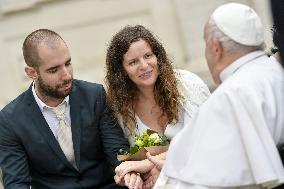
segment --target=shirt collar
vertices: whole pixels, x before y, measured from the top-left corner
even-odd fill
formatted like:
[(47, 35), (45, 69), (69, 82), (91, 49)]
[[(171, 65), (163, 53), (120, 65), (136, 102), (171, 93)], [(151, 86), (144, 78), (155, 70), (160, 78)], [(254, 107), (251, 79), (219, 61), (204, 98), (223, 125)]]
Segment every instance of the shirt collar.
[(223, 83), (225, 80), (235, 72), (242, 66), (247, 63), (261, 56), (265, 55), (265, 52), (261, 51), (255, 51), (250, 53), (249, 53), (244, 56), (243, 56), (236, 60), (224, 69), (220, 74), (220, 78)]
[[(41, 111), (43, 111), (43, 110), (45, 107), (50, 108), (51, 108), (51, 107), (44, 103), (37, 95), (35, 91), (35, 81), (33, 81), (32, 86), (33, 84), (32, 88), (32, 92), (35, 99)], [(69, 105), (69, 94), (60, 104), (60, 105), (64, 103), (66, 104), (64, 105)]]

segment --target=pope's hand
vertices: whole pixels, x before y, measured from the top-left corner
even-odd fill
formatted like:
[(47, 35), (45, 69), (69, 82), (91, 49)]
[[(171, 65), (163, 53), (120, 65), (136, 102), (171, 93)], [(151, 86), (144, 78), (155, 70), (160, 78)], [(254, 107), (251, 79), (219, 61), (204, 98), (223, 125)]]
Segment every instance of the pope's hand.
[(128, 173), (123, 176), (125, 177), (120, 177), (116, 175), (115, 174), (114, 179), (116, 183), (116, 184), (124, 186), (126, 186), (130, 189), (142, 189), (143, 183), (142, 178), (141, 178), (139, 173), (137, 173), (131, 172), (133, 173)]

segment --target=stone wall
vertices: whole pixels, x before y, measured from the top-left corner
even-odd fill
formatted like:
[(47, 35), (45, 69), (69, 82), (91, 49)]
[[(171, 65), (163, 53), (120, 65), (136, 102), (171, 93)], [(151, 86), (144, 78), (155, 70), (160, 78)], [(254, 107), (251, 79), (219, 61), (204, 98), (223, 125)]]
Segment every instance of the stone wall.
[(59, 0), (55, 1), (49, 0), (40, 0), (42, 1), (30, 0), (34, 3), (29, 3), (19, 6), (17, 0), (12, 0), (11, 2), (15, 1), (15, 9), (11, 8), (13, 3), (9, 4), (8, 8), (2, 8), (2, 15), (0, 18), (0, 46), (1, 54), (5, 55), (0, 57), (0, 85), (2, 89), (0, 95), (0, 108), (17, 96), (28, 87), (31, 81), (24, 73), (25, 64), (22, 55), (21, 48), (25, 37), (32, 31), (39, 28), (48, 28), (56, 31), (66, 40), (71, 52), (75, 78), (96, 82), (103, 83), (105, 62), (105, 56), (107, 45), (113, 34), (123, 27), (128, 24), (142, 24), (149, 28), (161, 39), (170, 55), (174, 60), (176, 64), (183, 64), (185, 51), (183, 48), (180, 36), (180, 30), (172, 0), (157, 0), (153, 1), (149, 0), (95, 0)]
[(211, 13), (213, 12), (216, 7), (225, 3), (233, 2), (242, 3), (250, 6), (254, 8), (261, 18), (263, 22), (265, 31), (265, 35), (267, 47), (271, 47), (271, 32), (270, 34), (271, 23), (269, 1), (265, 0), (204, 0), (174, 0), (175, 5), (176, 9), (176, 13), (180, 24), (180, 34), (182, 39), (182, 45), (184, 46), (185, 52), (184, 68), (194, 72), (201, 76), (210, 88), (214, 88), (215, 86), (210, 76), (204, 55), (203, 27)]
[(255, 8), (264, 21), (268, 46), (271, 46), (270, 27), (271, 27), (269, 5), (266, 0), (164, 0), (93, 0), (1, 0), (0, 5), (0, 51), (2, 55), (0, 57), (0, 85), (1, 89), (0, 98), (0, 109), (12, 99), (17, 96), (28, 87), (31, 81), (24, 73), (24, 62), (21, 50), (22, 43), (26, 35), (32, 31), (39, 28), (49, 28), (58, 32), (66, 41), (70, 49), (73, 63), (75, 77), (80, 79), (102, 83), (105, 73), (104, 69), (105, 63), (105, 56), (107, 44), (113, 34), (127, 24), (142, 24), (151, 29), (161, 40), (177, 68), (184, 68), (194, 72), (201, 76), (210, 87), (215, 88), (208, 70), (204, 56), (203, 27), (209, 16), (218, 5), (229, 2), (238, 2), (247, 4)]

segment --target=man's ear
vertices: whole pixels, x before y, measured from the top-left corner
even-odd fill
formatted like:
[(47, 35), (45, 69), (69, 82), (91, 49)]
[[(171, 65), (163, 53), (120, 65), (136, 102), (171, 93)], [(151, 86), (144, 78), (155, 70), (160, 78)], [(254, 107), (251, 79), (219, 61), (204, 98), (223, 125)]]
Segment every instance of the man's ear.
[(38, 74), (35, 68), (30, 66), (26, 66), (25, 69), (25, 71), (28, 76), (29, 77), (34, 80), (36, 80), (38, 78)]
[(223, 48), (223, 47), (220, 41), (216, 39), (213, 39), (213, 46), (215, 58), (218, 60), (222, 58), (224, 49)]

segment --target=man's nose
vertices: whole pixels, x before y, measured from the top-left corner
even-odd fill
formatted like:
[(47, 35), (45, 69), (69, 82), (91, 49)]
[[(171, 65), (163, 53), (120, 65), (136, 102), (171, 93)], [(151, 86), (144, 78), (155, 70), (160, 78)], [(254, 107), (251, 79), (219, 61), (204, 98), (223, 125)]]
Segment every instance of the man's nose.
[(64, 67), (63, 70), (62, 75), (64, 79), (71, 79), (72, 77), (72, 72), (70, 68)]

